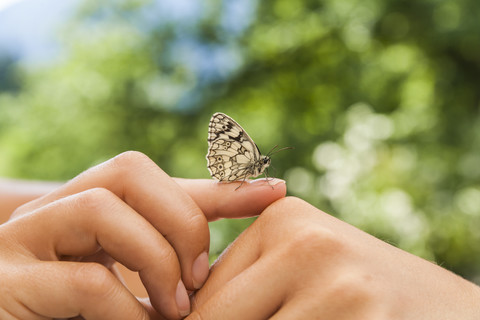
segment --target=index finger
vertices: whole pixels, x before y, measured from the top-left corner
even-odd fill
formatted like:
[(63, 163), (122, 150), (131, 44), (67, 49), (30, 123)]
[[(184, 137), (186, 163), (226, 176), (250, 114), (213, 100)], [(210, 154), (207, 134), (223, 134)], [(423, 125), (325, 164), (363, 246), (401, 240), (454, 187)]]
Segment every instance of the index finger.
[(188, 179), (174, 178), (175, 181), (189, 194), (205, 215), (208, 221), (214, 221), (221, 218), (241, 218), (259, 215), (269, 205), (279, 199), (285, 197), (286, 193), (286, 185), (284, 180), (272, 178), (252, 180), (243, 182), (241, 181), (233, 183), (222, 183), (209, 179)]

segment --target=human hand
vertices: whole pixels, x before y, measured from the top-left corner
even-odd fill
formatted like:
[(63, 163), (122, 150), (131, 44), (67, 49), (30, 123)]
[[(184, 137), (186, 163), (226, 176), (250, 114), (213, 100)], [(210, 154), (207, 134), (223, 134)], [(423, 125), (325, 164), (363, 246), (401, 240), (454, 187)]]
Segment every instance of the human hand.
[(333, 319), (337, 320), (354, 319), (480, 319), (480, 288), (469, 282), (434, 264), (392, 246), (313, 207), (300, 199), (288, 197), (277, 201), (266, 209), (254, 223), (222, 254), (212, 268), (208, 280), (192, 299), (193, 311), (187, 320), (236, 319)]
[(201, 287), (208, 275), (209, 230), (207, 222), (223, 217), (243, 217), (258, 214), (272, 202), (286, 194), (283, 182), (271, 187), (278, 180), (247, 182), (235, 192), (239, 183), (219, 184), (211, 180), (172, 179), (145, 156), (137, 152), (127, 152), (86, 171), (57, 190), (26, 204), (15, 211), (10, 221), (0, 226), (0, 319), (33, 319), (81, 317), (88, 319), (143, 319), (162, 318), (148, 304), (142, 305), (110, 271), (115, 260), (138, 272), (154, 308), (165, 317), (175, 319), (189, 313), (190, 305), (186, 289), (193, 290)]

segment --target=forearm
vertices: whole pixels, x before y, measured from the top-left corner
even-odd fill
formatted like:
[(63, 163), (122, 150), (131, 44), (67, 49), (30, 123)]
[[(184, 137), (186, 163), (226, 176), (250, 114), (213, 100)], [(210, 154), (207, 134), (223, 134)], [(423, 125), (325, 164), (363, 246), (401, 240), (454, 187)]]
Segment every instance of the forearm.
[(12, 212), (21, 205), (45, 194), (55, 189), (61, 185), (61, 183), (57, 182), (30, 181), (26, 180), (19, 180), (0, 178), (0, 224), (8, 220)]

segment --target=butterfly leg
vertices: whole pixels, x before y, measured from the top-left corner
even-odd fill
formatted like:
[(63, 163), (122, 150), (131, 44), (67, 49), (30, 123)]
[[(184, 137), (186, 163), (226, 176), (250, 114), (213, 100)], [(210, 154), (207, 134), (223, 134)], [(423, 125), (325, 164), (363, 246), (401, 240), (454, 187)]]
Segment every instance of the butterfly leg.
[(249, 176), (248, 172), (245, 172), (242, 178), (242, 182), (241, 183), (235, 190), (235, 191), (241, 187), (245, 182), (250, 175)]
[(270, 178), (268, 175), (268, 169), (269, 168), (265, 169), (264, 173), (268, 184), (270, 185), (273, 190), (275, 188), (270, 184), (269, 180), (273, 180), (273, 178)]
[(245, 175), (241, 183), (235, 190), (235, 191), (241, 187), (246, 180), (246, 176)]

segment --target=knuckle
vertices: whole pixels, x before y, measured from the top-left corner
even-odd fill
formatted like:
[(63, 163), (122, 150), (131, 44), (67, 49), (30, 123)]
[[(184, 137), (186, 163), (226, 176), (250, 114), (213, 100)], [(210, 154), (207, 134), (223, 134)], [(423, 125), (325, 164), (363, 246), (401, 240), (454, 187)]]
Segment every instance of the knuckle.
[(196, 205), (196, 204), (192, 203), (191, 208), (186, 211), (189, 212), (189, 216), (187, 218), (183, 223), (184, 227), (187, 231), (200, 232), (208, 232), (208, 223), (205, 217)]
[(264, 220), (269, 220), (273, 219), (278, 220), (280, 219), (285, 220), (290, 220), (292, 216), (297, 216), (302, 213), (304, 208), (306, 204), (303, 200), (295, 197), (290, 196), (278, 200), (273, 203), (264, 210), (260, 217), (261, 218), (263, 217)]
[(152, 260), (156, 262), (153, 264), (149, 261), (141, 260), (143, 261), (138, 261), (137, 266), (133, 267), (139, 272), (140, 275), (152, 274), (156, 274), (155, 278), (162, 279), (164, 285), (169, 285), (173, 284), (173, 280), (181, 278), (181, 268), (179, 260), (177, 255), (175, 251), (172, 247), (168, 246), (163, 246), (152, 252)]
[(74, 267), (70, 275), (70, 280), (79, 296), (91, 296), (100, 297), (109, 295), (115, 286), (115, 279), (112, 273), (106, 268), (104, 266), (97, 263), (85, 263), (83, 264), (79, 264)]
[(93, 188), (82, 192), (78, 194), (76, 198), (75, 205), (86, 210), (95, 212), (102, 211), (101, 209), (107, 205), (111, 205), (115, 200), (116, 196), (112, 192), (107, 189), (103, 188)]
[(345, 245), (342, 236), (336, 233), (316, 219), (311, 219), (313, 214), (318, 217), (320, 211), (298, 198), (294, 197), (287, 197), (277, 201), (266, 209), (258, 219), (259, 230), (270, 235), (282, 244), (283, 248), (295, 256), (300, 257), (304, 255), (317, 257), (319, 252), (323, 254), (339, 253)]
[(292, 196), (288, 196), (279, 200), (283, 202), (283, 203), (288, 205), (289, 206), (297, 207), (300, 205), (304, 205), (306, 202), (303, 200), (297, 197)]
[(358, 271), (354, 271), (350, 270), (350, 272), (344, 272), (333, 281), (329, 290), (331, 294), (339, 298), (339, 300), (352, 307), (357, 306), (365, 305), (374, 300), (375, 291), (376, 291), (372, 282), (372, 276)]
[(127, 151), (122, 153), (111, 159), (112, 165), (118, 168), (123, 169), (131, 169), (133, 167), (148, 165), (152, 165), (153, 161), (146, 155), (138, 151)]
[(117, 181), (118, 186), (124, 186), (119, 189), (125, 188), (125, 184), (130, 180), (139, 176), (154, 174), (165, 174), (163, 170), (156, 165), (147, 155), (137, 151), (127, 151), (120, 154), (108, 161), (106, 165), (112, 169), (113, 179)]
[[(168, 246), (158, 246), (159, 249), (157, 253), (157, 257), (155, 259), (157, 267), (160, 265), (165, 271), (165, 273), (176, 277), (180, 272), (178, 258), (175, 251), (172, 247)], [(143, 266), (139, 271), (150, 266), (151, 265), (147, 265)]]
[(343, 245), (338, 236), (330, 230), (321, 226), (310, 226), (300, 230), (300, 231), (294, 234), (288, 242), (288, 247), (296, 256), (301, 255), (309, 258), (314, 257), (319, 255), (324, 256), (326, 255), (337, 254), (342, 251)]
[(275, 202), (274, 204), (277, 205), (291, 209), (297, 209), (303, 206), (305, 206), (306, 202), (303, 200), (299, 198), (292, 196), (288, 196), (286, 197), (281, 199)]

